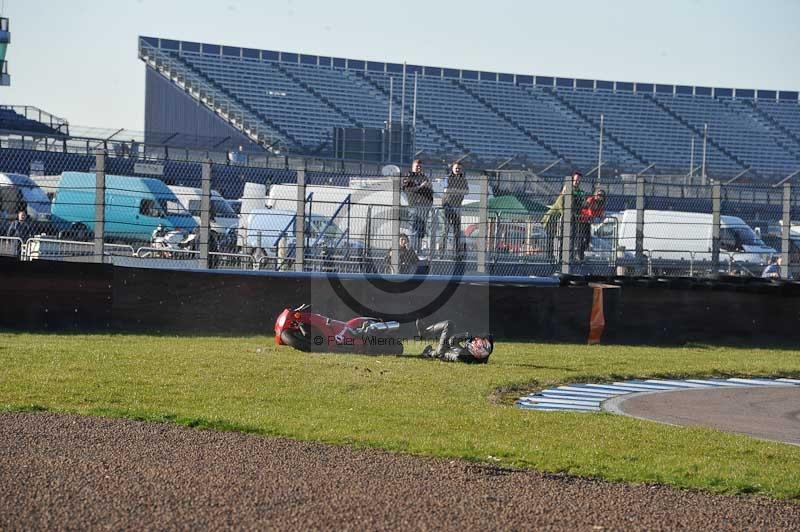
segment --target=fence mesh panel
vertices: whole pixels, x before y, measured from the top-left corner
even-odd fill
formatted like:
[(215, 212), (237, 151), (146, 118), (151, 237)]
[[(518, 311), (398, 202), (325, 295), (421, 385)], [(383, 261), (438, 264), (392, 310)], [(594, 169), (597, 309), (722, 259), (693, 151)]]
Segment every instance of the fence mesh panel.
[[(596, 183), (590, 174), (570, 190), (560, 174), (538, 175), (530, 170), (466, 170), (466, 187), (458, 201), (445, 200), (452, 183), (444, 163), (425, 168), (433, 200), (419, 203), (407, 185), (408, 168), (402, 168), (400, 177), (383, 176), (379, 165), (233, 152), (218, 154), (198, 150), (146, 147), (131, 141), (108, 142), (84, 139), (0, 139), (0, 255), (29, 260), (103, 261), (122, 266), (162, 268), (449, 275), (474, 273), (509, 276), (551, 275), (556, 274), (705, 276), (723, 274), (758, 276), (783, 252), (784, 188), (765, 183), (720, 185), (698, 184), (699, 179), (623, 176)], [(102, 250), (97, 235), (97, 150), (104, 150), (105, 173)], [(792, 277), (800, 273), (800, 230), (789, 232), (787, 266)], [(791, 190), (791, 220), (800, 216), (800, 191)], [(715, 228), (714, 191), (719, 191), (719, 225)], [(204, 202), (204, 175), (208, 175), (210, 195)]]

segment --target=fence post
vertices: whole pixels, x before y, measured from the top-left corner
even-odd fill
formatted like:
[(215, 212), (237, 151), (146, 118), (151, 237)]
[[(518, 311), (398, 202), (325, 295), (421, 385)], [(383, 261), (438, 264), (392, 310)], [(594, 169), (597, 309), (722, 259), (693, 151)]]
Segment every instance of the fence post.
[(488, 175), (484, 173), (480, 177), (479, 184), (480, 188), (478, 237), (477, 242), (477, 273), (486, 273), (486, 265), (488, 226)]
[(95, 204), (94, 245), (93, 253), (95, 262), (104, 263), (104, 233), (105, 211), (105, 179), (106, 175), (105, 171), (106, 153), (103, 149), (96, 150), (96, 171)]
[(719, 182), (714, 181), (712, 184), (712, 255), (711, 259), (712, 263), (712, 274), (718, 273), (719, 269), (720, 239), (721, 215), (721, 186)]
[(401, 177), (398, 175), (392, 175), (392, 204), (390, 225), (391, 229), (391, 273), (399, 273), (399, 267), (400, 263), (399, 252), (400, 223), (401, 215)]
[(570, 274), (572, 261), (573, 221), (573, 194), (574, 194), (572, 177), (567, 175), (564, 179), (563, 191), (564, 201), (564, 206), (562, 220), (562, 235), (561, 258), (561, 274)]
[(644, 242), (645, 188), (645, 177), (639, 176), (636, 180), (636, 216), (635, 239), (635, 256), (641, 270), (644, 260)]
[(297, 178), (297, 196), (295, 226), (295, 271), (300, 272), (304, 272), (305, 240), (305, 210), (306, 188), (306, 171), (304, 167), (296, 170)]
[(781, 270), (780, 274), (782, 279), (788, 279), (790, 274), (790, 245), (791, 223), (791, 184), (787, 181), (783, 186), (783, 202), (781, 241)]
[(202, 165), (201, 188), (201, 205), (199, 235), (199, 249), (200, 267), (207, 269), (209, 265), (210, 207), (211, 207), (211, 174), (212, 170), (211, 161), (205, 161)]

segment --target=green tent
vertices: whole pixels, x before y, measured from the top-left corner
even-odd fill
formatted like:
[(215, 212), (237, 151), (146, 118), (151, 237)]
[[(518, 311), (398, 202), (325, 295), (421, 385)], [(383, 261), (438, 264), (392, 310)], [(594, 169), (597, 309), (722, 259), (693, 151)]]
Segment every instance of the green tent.
[[(518, 197), (511, 195), (505, 195), (489, 198), (487, 202), (487, 209), (490, 216), (499, 214), (504, 219), (512, 219), (516, 217), (525, 219), (529, 219), (533, 216), (541, 216), (547, 211), (548, 206), (544, 204), (528, 198), (519, 199)], [(464, 212), (474, 212), (479, 210), (479, 203), (475, 202), (463, 207)]]

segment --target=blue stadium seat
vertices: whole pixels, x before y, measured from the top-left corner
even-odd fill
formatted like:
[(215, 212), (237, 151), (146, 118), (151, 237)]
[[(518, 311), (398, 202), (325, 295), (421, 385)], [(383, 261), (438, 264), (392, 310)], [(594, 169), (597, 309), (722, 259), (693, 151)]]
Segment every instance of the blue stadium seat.
[(603, 161), (618, 172), (637, 172), (651, 163), (662, 173), (688, 173), (694, 138), (694, 166), (701, 165), (704, 125), (708, 123), (707, 173), (723, 179), (750, 167), (753, 176), (777, 179), (800, 168), (800, 103), (763, 98), (764, 91), (738, 91), (695, 87), (549, 78), (408, 65), (403, 87), (403, 65), (247, 49), (191, 43), (143, 38), (139, 46), (159, 46), (216, 87), (221, 87), (251, 112), (279, 130), (296, 151), (331, 156), (334, 127), (384, 127), (392, 107), (391, 122), (411, 121), (416, 72), (416, 148), (432, 155), (459, 156), (468, 151), (485, 164), (517, 156), (544, 165), (558, 158), (575, 167), (589, 168), (597, 164), (600, 114), (604, 121)]

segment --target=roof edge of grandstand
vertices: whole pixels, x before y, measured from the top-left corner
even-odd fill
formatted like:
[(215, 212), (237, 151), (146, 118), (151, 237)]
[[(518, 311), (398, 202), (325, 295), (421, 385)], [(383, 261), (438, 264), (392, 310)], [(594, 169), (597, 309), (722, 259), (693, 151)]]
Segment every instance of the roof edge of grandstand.
[(637, 93), (698, 96), (725, 98), (774, 100), (797, 103), (800, 99), (800, 91), (751, 89), (656, 83), (597, 80), (592, 79), (505, 73), (364, 60), (280, 51), (167, 39), (139, 35), (139, 42), (168, 51), (189, 52), (228, 57), (314, 66), (323, 66), (369, 72), (395, 73), (447, 78), (502, 82), (553, 88), (624, 91)]

